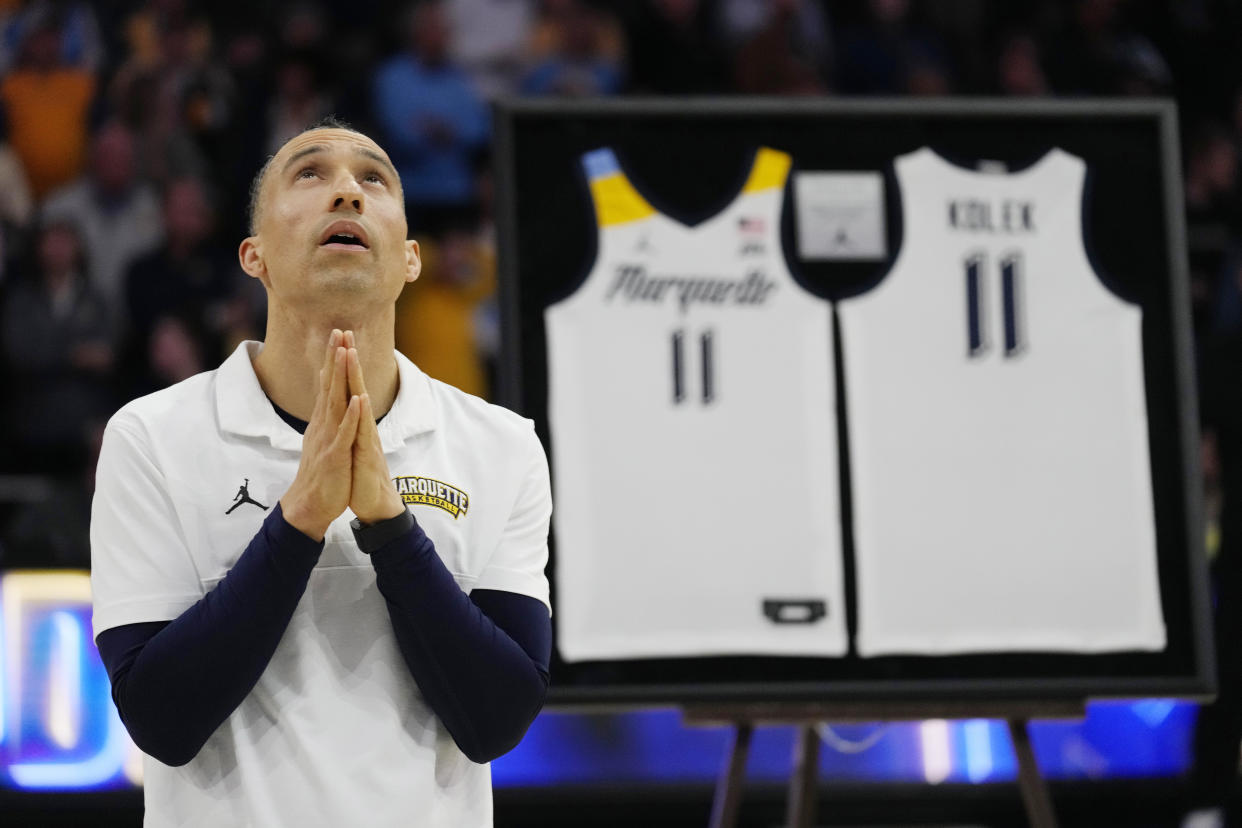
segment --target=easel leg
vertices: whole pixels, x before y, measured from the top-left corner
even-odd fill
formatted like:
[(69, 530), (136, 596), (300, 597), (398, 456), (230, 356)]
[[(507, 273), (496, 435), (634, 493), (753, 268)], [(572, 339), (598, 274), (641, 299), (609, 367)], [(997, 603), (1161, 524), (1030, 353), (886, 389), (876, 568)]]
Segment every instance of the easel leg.
[(794, 771), (790, 781), (787, 812), (789, 828), (811, 828), (815, 822), (816, 810), (816, 793), (818, 777), (818, 761), (820, 740), (816, 726), (803, 726), (799, 728)]
[(1019, 773), (1018, 780), (1022, 798), (1029, 823), (1032, 828), (1058, 828), (1046, 782), (1040, 774), (1030, 742), (1028, 728), (1028, 719), (1009, 719), (1008, 723), (1010, 735), (1018, 762)]
[(710, 828), (733, 828), (737, 825), (740, 806), (741, 793), (745, 777), (746, 762), (753, 732), (753, 725), (749, 723), (740, 723), (735, 727), (733, 744), (727, 761), (718, 780), (713, 800)]

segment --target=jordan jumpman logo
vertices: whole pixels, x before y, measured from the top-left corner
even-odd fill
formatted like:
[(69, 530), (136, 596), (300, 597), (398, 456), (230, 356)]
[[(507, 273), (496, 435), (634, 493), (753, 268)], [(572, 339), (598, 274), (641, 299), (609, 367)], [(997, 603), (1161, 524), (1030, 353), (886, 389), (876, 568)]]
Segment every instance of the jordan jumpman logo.
[(236, 495), (234, 504), (227, 510), (225, 514), (229, 514), (241, 505), (245, 503), (249, 503), (259, 507), (266, 512), (269, 507), (260, 503), (252, 498), (248, 491), (248, 487), (249, 479), (245, 478)]

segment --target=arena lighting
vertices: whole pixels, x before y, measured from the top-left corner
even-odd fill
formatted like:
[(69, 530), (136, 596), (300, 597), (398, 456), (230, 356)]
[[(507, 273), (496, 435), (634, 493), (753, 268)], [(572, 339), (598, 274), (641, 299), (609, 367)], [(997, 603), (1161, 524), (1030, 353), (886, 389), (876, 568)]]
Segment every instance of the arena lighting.
[(920, 726), (924, 779), (929, 783), (935, 785), (946, 781), (950, 776), (953, 766), (949, 723), (945, 720), (938, 719), (924, 721)]
[(0, 768), (17, 788), (36, 790), (57, 789), (92, 789), (132, 785), (139, 781), (141, 764), (130, 757), (138, 752), (129, 739), (111, 701), (107, 676), (92, 643), (89, 575), (84, 572), (52, 571), (6, 572), (0, 580), (0, 653), (3, 657), (0, 678)]
[[(20, 790), (82, 791), (133, 787), (142, 784), (142, 756), (127, 735), (111, 701), (109, 682), (92, 640), (89, 576), (85, 571), (0, 572), (0, 786)], [(549, 785), (577, 781), (665, 782), (671, 779), (714, 779), (728, 744), (725, 731), (685, 728), (675, 710), (635, 711), (607, 718), (551, 712), (540, 717), (519, 747), (492, 765), (496, 787)], [(864, 727), (865, 739), (843, 726), (843, 743), (821, 752), (822, 771), (832, 778), (875, 781), (996, 782), (1013, 780), (1016, 769), (1005, 722), (979, 719), (962, 722), (932, 721)], [(1037, 722), (1031, 736), (1044, 773), (1057, 779), (1175, 774), (1186, 770), (1194, 706), (1164, 699), (1090, 705), (1086, 722)], [(749, 772), (756, 778), (777, 780), (788, 775), (793, 729), (761, 728), (755, 738)]]
[(989, 720), (977, 719), (961, 723), (965, 742), (964, 758), (966, 767), (966, 775), (970, 782), (975, 783), (987, 781), (993, 772), (994, 768), (991, 744), (992, 735), (991, 730), (992, 724)]

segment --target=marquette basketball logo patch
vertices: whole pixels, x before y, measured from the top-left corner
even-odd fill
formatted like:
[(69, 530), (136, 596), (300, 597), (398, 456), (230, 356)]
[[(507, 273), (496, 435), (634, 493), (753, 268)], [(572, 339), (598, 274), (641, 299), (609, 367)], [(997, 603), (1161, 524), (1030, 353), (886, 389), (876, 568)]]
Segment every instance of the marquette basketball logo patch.
[(467, 513), (469, 506), (469, 497), (464, 491), (435, 479), (413, 476), (404, 476), (394, 478), (398, 493), (405, 504), (415, 504), (430, 505), (444, 510), (449, 513), (456, 519)]

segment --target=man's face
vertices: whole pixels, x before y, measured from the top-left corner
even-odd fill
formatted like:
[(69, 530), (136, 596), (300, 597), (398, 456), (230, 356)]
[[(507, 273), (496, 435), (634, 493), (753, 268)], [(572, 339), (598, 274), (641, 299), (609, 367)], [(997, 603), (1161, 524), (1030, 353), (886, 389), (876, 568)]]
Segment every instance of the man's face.
[(123, 128), (114, 124), (104, 127), (96, 138), (94, 148), (93, 169), (95, 178), (100, 187), (109, 194), (123, 194), (130, 186), (133, 180), (135, 171), (134, 145), (132, 136)]
[(211, 233), (211, 212), (201, 185), (194, 179), (183, 179), (172, 184), (165, 195), (164, 206), (164, 221), (166, 233), (170, 240), (177, 244), (193, 247), (201, 242)]
[(277, 300), (289, 305), (352, 303), (394, 303), (404, 284), (417, 278), (419, 264), (416, 243), (406, 240), (407, 226), (399, 180), (385, 152), (364, 135), (340, 129), (318, 129), (299, 135), (282, 147), (271, 163), (261, 192), (257, 234), (242, 243), (241, 260), (248, 273), (261, 279)]

